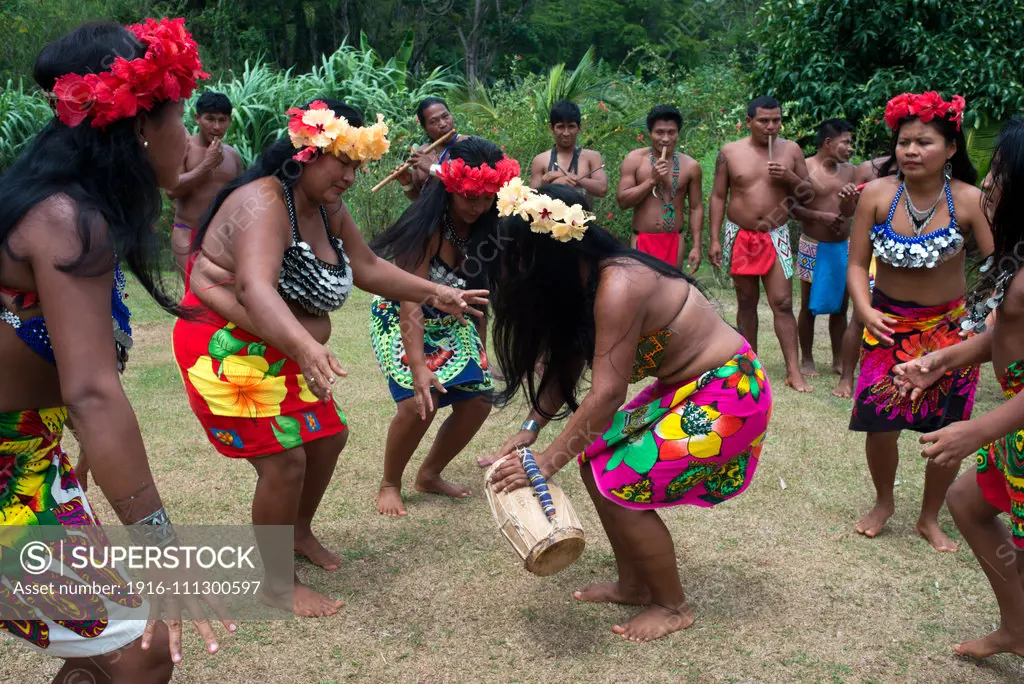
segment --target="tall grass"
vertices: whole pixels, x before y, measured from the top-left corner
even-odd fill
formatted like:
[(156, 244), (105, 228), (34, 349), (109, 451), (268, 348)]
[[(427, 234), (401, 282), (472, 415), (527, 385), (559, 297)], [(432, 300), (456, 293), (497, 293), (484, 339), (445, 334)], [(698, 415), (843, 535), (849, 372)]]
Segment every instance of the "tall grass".
[(0, 95), (0, 171), (10, 165), (21, 151), (49, 119), (52, 115), (49, 105), (40, 95), (27, 93), (21, 80), (15, 86), (13, 81), (9, 79)]

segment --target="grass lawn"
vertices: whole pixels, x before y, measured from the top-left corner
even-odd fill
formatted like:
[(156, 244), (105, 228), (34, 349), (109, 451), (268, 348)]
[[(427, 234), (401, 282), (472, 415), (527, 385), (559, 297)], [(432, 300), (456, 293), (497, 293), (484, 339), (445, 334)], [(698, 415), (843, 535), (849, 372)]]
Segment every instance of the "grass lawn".
[[(529, 575), (497, 530), (481, 490), (482, 476), (474, 457), (497, 448), (525, 416), (521, 407), (497, 411), (448, 472), (451, 478), (474, 486), (474, 497), (459, 502), (413, 493), (407, 497), (408, 518), (395, 520), (379, 517), (374, 506), (384, 440), (394, 408), (369, 343), (368, 295), (358, 292), (334, 318), (333, 348), (349, 374), (337, 391), (353, 432), (314, 526), (325, 545), (345, 556), (342, 568), (332, 573), (300, 563), (299, 574), (317, 589), (346, 601), (341, 613), (328, 619), (243, 623), (236, 636), (223, 636), (221, 653), (209, 656), (190, 627), (185, 659), (174, 679), (183, 682), (501, 681), (702, 682), (1020, 682), (1024, 676), (1022, 661), (1001, 655), (982, 665), (952, 657), (951, 645), (987, 634), (999, 619), (994, 598), (970, 550), (938, 555), (912, 531), (921, 501), (924, 467), (914, 433), (903, 435), (896, 513), (881, 537), (870, 541), (854, 533), (853, 523), (874, 501), (860, 435), (847, 431), (851, 403), (830, 396), (836, 376), (817, 377), (814, 394), (800, 395), (782, 386), (783, 368), (766, 303), (762, 301), (760, 348), (777, 400), (760, 467), (747, 493), (715, 509), (669, 508), (662, 514), (674, 536), (680, 571), (697, 622), (691, 629), (655, 643), (636, 645), (618, 638), (609, 628), (634, 613), (630, 607), (578, 603), (570, 594), (588, 583), (615, 577), (612, 552), (573, 465), (557, 477), (583, 521), (588, 547), (577, 564), (550, 578)], [(248, 524), (255, 476), (249, 465), (221, 457), (210, 446), (189, 409), (170, 350), (170, 321), (134, 286), (129, 303), (135, 312), (136, 343), (124, 382), (139, 418), (159, 487), (174, 521), (183, 524)], [(0, 682), (44, 682), (55, 674), (60, 662), (5, 642), (0, 649)], [(988, 411), (1002, 399), (990, 367), (983, 369), (977, 410)], [(826, 320), (820, 317), (815, 341), (820, 370), (828, 365)], [(730, 291), (714, 290), (725, 317), (733, 323), (735, 307)], [(89, 490), (103, 520), (115, 519), (97, 490)], [(421, 445), (406, 476), (409, 484), (427, 449)], [(944, 509), (940, 521), (956, 540), (962, 540)]]

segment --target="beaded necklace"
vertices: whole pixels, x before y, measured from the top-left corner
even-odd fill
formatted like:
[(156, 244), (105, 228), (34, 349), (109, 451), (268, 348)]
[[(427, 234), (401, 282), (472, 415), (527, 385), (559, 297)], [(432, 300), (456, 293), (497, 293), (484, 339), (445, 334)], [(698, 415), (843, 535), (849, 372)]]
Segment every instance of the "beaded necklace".
[[(670, 231), (675, 229), (675, 213), (674, 198), (677, 192), (679, 176), (679, 158), (677, 153), (673, 152), (673, 167), (671, 183), (671, 194), (666, 198), (662, 199), (662, 213), (663, 229)], [(656, 162), (653, 151), (649, 153), (652, 170)]]
[(456, 232), (450, 214), (446, 211), (443, 216), (444, 232), (444, 237), (450, 241), (457, 249), (464, 253), (469, 244), (469, 237), (460, 237)]

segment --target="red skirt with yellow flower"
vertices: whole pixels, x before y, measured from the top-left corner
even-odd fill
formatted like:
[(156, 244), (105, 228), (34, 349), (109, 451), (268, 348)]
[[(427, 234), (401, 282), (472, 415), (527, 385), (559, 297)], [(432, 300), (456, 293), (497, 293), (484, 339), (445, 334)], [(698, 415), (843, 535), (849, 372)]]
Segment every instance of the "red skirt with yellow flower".
[(961, 342), (960, 323), (965, 311), (963, 298), (940, 305), (926, 306), (890, 298), (876, 287), (872, 294), (872, 307), (895, 321), (892, 346), (885, 346), (865, 328), (861, 352), (861, 370), (858, 378), (850, 430), (868, 432), (887, 432), (907, 429), (922, 432), (931, 432), (954, 422), (970, 418), (979, 374), (979, 366), (969, 366), (948, 372), (914, 401), (908, 392), (903, 398), (894, 380), (893, 366)]
[(345, 416), (333, 401), (321, 401), (310, 391), (298, 364), (262, 340), (204, 308), (193, 295), (188, 294), (182, 305), (202, 310), (199, 320), (177, 320), (173, 332), (173, 350), (192, 409), (216, 450), (227, 457), (248, 458), (277, 453), (300, 446), (305, 443), (340, 433), (348, 427)]
[(771, 412), (772, 396), (770, 385), (759, 360), (749, 345), (745, 344), (724, 366), (707, 371), (695, 379), (670, 385), (655, 381), (617, 412), (603, 434), (586, 449), (579, 459), (582, 466), (591, 468), (598, 488), (607, 499), (624, 507), (636, 509), (649, 509), (683, 504), (710, 507), (736, 496), (747, 488), (757, 467)]

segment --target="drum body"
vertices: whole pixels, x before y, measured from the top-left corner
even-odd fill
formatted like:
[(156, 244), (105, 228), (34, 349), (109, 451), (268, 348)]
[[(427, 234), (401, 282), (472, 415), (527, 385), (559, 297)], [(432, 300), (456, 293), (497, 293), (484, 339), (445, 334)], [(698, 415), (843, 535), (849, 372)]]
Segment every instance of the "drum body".
[(581, 524), (569, 500), (561, 489), (549, 480), (547, 484), (556, 512), (554, 518), (549, 518), (544, 512), (531, 486), (526, 486), (511, 492), (494, 492), (489, 478), (505, 459), (501, 459), (490, 467), (485, 476), (484, 490), (499, 530), (523, 560), (525, 569), (539, 576), (548, 576), (561, 571), (576, 561), (584, 550), (585, 540)]

